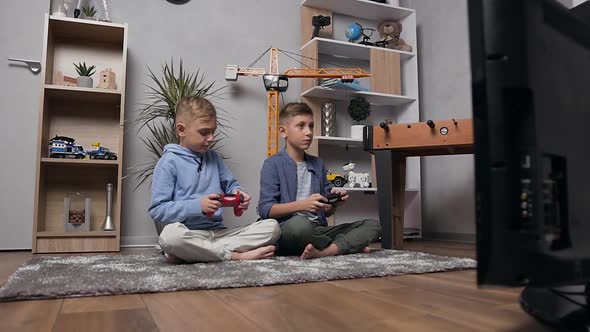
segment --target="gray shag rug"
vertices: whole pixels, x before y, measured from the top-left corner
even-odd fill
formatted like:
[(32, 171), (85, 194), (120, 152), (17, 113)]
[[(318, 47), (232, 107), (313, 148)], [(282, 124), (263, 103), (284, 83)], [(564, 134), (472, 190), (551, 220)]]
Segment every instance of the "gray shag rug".
[(9, 301), (31, 299), (44, 299), (172, 291), (244, 287), (301, 283), (332, 280), (416, 274), (475, 268), (477, 264), (473, 259), (441, 256), (417, 252), (393, 250), (379, 250), (368, 253), (321, 258), (310, 260), (301, 260), (296, 257), (277, 257), (265, 260), (249, 261), (230, 261), (215, 263), (203, 263), (174, 265), (167, 263), (163, 255), (155, 254), (75, 256), (47, 256), (35, 257), (28, 261), (15, 272), (0, 289), (0, 301)]

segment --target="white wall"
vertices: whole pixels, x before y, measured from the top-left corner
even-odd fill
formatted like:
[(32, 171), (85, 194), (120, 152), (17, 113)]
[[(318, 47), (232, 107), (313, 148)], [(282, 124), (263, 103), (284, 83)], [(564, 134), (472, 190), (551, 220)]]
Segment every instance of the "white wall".
[[(471, 99), (471, 84), (467, 5), (467, 0), (448, 0), (442, 1), (412, 0), (410, 6), (416, 10), (418, 28), (420, 100), (420, 121), (447, 119), (453, 119), (472, 118)], [(460, 156), (442, 156), (422, 158), (421, 178), (422, 188), (422, 225), (425, 237), (473, 241), (475, 230), (474, 183), (473, 155), (462, 155)]]
[[(218, 86), (226, 85), (224, 78), (224, 68), (226, 64), (248, 65), (269, 47), (273, 46), (293, 52), (299, 52), (299, 2), (264, 0), (254, 2), (235, 0), (213, 1), (191, 1), (183, 5), (172, 5), (165, 1), (112, 0), (112, 20), (118, 22), (127, 22), (129, 27), (126, 116), (128, 122), (133, 122), (147, 89), (142, 85), (151, 83), (146, 75), (148, 66), (158, 72), (163, 61), (183, 58), (187, 69), (200, 68), (209, 81), (215, 81)], [(234, 129), (220, 151), (232, 158), (227, 162), (232, 172), (253, 197), (252, 207), (239, 218), (234, 217), (231, 209), (225, 212), (226, 223), (231, 226), (255, 221), (259, 187), (259, 171), (265, 157), (266, 143), (266, 95), (261, 78), (241, 78), (232, 87), (240, 86), (241, 97), (227, 95), (225, 99), (215, 104), (232, 114), (233, 119), (231, 125)], [(134, 192), (135, 179), (131, 178), (124, 181), (122, 215), (122, 244), (143, 244), (155, 241), (155, 229), (147, 213), (150, 198), (149, 187), (145, 186)], [(148, 156), (142, 143), (136, 135), (136, 128), (128, 127), (125, 139), (125, 166), (129, 167), (147, 160)], [(299, 82), (293, 80), (288, 91), (284, 96), (285, 102), (294, 101), (299, 95)], [(279, 64), (281, 69), (296, 66), (289, 58), (280, 55)], [(267, 54), (257, 65), (268, 68), (270, 59)]]
[[(129, 28), (126, 115), (128, 123), (132, 124), (147, 89), (143, 85), (150, 83), (147, 74), (147, 66), (158, 72), (162, 62), (183, 57), (186, 68), (200, 68), (209, 81), (216, 81), (219, 86), (227, 84), (223, 78), (225, 64), (248, 65), (270, 45), (294, 52), (299, 52), (299, 1), (281, 0), (240, 1), (236, 0), (202, 1), (194, 0), (178, 7), (165, 1), (111, 0), (111, 16), (114, 22), (128, 22)], [(431, 1), (421, 0), (405, 0), (403, 6), (409, 3), (416, 9), (419, 28), (421, 120), (431, 119), (464, 118), (471, 116), (471, 107), (466, 0)], [(423, 222), (426, 233), (457, 238), (474, 236), (473, 189), (473, 165), (471, 156), (425, 157), (422, 164)], [(251, 222), (256, 216), (255, 205), (258, 199), (259, 183), (259, 170), (265, 157), (266, 127), (266, 95), (260, 79), (239, 78), (240, 96), (230, 96), (216, 104), (233, 115), (231, 137), (226, 140), (222, 152), (231, 156), (228, 165), (247, 190), (254, 196), (252, 208), (240, 218), (235, 218), (230, 211), (225, 216), (230, 226)], [(122, 216), (122, 245), (154, 243), (156, 237), (153, 224), (147, 213), (150, 195), (147, 185), (134, 192), (135, 179), (129, 178), (124, 181)], [(125, 141), (125, 168), (147, 161), (148, 155), (133, 126), (128, 126)], [(13, 217), (15, 211), (31, 210), (32, 202), (31, 192), (21, 195), (18, 190), (11, 193), (20, 197), (9, 200), (17, 202), (0, 211), (0, 221)], [(296, 100), (299, 93), (299, 83), (293, 79), (289, 90), (284, 96), (286, 102)], [(34, 167), (22, 168), (21, 178), (30, 179), (34, 177)], [(280, 57), (281, 69), (297, 65), (286, 57)], [(31, 139), (22, 149), (28, 153), (35, 150), (35, 140)], [(264, 67), (269, 65), (266, 55), (258, 64)], [(7, 134), (0, 133), (1, 140), (11, 140)], [(1, 202), (8, 203), (7, 197), (5, 192)], [(33, 220), (22, 220), (29, 224)], [(17, 15), (14, 19), (23, 19)]]

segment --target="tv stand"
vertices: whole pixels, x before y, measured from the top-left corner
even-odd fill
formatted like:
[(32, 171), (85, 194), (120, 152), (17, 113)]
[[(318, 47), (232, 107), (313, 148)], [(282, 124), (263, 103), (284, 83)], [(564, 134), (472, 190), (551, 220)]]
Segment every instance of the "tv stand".
[(549, 288), (540, 288), (528, 286), (522, 291), (520, 298), (520, 303), (523, 310), (541, 322), (566, 331), (590, 331), (590, 312), (586, 306), (590, 293), (590, 284), (585, 285), (577, 285)]

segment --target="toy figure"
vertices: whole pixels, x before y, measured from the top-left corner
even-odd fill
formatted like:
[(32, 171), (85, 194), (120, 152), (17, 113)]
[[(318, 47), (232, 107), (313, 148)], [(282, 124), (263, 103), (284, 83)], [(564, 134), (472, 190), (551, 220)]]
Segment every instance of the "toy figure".
[(343, 170), (348, 173), (348, 186), (351, 188), (355, 187), (366, 188), (370, 188), (369, 179), (369, 173), (357, 173), (353, 171), (355, 164), (352, 162), (343, 165)]
[(387, 21), (381, 22), (378, 27), (378, 30), (381, 36), (381, 40), (375, 44), (389, 48), (403, 51), (412, 52), (412, 47), (405, 42), (400, 36), (402, 31), (402, 24), (397, 22)]

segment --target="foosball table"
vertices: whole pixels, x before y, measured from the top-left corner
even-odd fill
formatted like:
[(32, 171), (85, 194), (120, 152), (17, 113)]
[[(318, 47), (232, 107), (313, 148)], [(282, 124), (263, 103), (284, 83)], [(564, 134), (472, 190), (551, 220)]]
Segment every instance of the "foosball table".
[(379, 217), (382, 228), (382, 247), (399, 249), (403, 248), (404, 215), (406, 166), (406, 158), (416, 156), (452, 155), (457, 154), (473, 154), (473, 124), (472, 119), (466, 119), (458, 120), (453, 119), (436, 121), (429, 120), (424, 122), (397, 124), (383, 122), (378, 125), (364, 127), (363, 144), (364, 150), (373, 154), (375, 159), (375, 171), (378, 184), (378, 192)]

